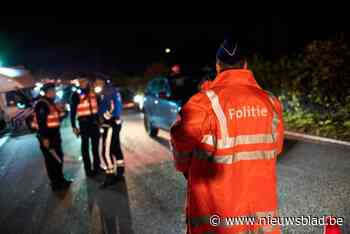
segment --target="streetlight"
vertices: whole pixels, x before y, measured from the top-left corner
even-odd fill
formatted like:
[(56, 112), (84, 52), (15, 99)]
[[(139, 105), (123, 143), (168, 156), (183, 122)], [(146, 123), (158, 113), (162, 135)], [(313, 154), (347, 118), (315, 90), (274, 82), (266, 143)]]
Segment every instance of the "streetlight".
[(166, 48), (165, 51), (166, 53), (170, 53), (171, 51), (171, 49), (170, 48)]

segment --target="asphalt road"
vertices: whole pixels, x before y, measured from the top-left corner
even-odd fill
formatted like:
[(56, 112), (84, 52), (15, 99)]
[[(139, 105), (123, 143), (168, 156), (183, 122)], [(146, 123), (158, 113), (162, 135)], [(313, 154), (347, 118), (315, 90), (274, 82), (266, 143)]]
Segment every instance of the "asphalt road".
[[(142, 115), (134, 112), (127, 112), (124, 116), (124, 123), (121, 135), (126, 164), (126, 178), (116, 186), (107, 190), (99, 190), (98, 187), (104, 178), (86, 179), (83, 171), (80, 150), (80, 139), (73, 135), (69, 127), (62, 128), (63, 143), (65, 154), (65, 174), (75, 180), (68, 192), (53, 193), (49, 187), (43, 160), (34, 135), (26, 135), (10, 138), (0, 149), (0, 233), (13, 234), (60, 234), (75, 233), (88, 234), (113, 233), (148, 234), (172, 234), (185, 232), (183, 211), (186, 185), (182, 176), (175, 172), (169, 150), (168, 133), (161, 131), (158, 138), (152, 139), (147, 136), (143, 128)], [(284, 154), (278, 159), (278, 186), (280, 210), (280, 216), (293, 216), (310, 215), (314, 217), (330, 214), (344, 218), (343, 233), (350, 233), (350, 148), (327, 144), (324, 145), (294, 140), (286, 140)], [(322, 226), (285, 226), (282, 233), (315, 234), (322, 234)]]

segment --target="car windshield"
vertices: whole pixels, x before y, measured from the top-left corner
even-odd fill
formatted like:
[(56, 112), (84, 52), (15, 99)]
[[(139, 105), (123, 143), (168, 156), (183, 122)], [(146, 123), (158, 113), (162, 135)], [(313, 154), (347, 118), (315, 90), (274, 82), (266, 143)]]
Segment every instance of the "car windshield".
[(171, 76), (168, 78), (171, 92), (171, 99), (176, 100), (182, 101), (184, 103), (192, 96), (200, 90), (200, 84), (202, 77), (200, 76), (195, 76), (191, 75), (193, 76), (179, 76), (175, 77), (175, 76), (171, 77)]

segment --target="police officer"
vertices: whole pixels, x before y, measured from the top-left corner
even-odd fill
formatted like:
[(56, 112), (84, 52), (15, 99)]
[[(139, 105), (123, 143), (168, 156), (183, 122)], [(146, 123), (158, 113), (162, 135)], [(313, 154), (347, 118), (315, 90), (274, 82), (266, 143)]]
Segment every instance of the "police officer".
[[(100, 136), (98, 118), (98, 103), (97, 98), (95, 93), (92, 89), (91, 85), (86, 76), (83, 76), (79, 81), (80, 87), (77, 91), (72, 94), (71, 105), (71, 125), (76, 136), (81, 136), (81, 149), (83, 160), (85, 172), (87, 176), (91, 177), (96, 175), (99, 171), (99, 166), (100, 162), (99, 157), (99, 138)], [(92, 166), (89, 153), (89, 141), (91, 140), (93, 159), (93, 164)], [(76, 125), (76, 116), (78, 117), (79, 125), (79, 129)]]
[(106, 175), (105, 180), (101, 187), (104, 188), (114, 184), (123, 176), (124, 172), (124, 159), (120, 144), (120, 136), (119, 136), (122, 124), (122, 122), (120, 118), (122, 109), (122, 103), (120, 93), (110, 83), (108, 79), (105, 86), (103, 82), (99, 82), (101, 87), (104, 86), (101, 95), (101, 101), (99, 110), (99, 114), (101, 118), (101, 138), (100, 143), (102, 149), (100, 153), (102, 167), (105, 169)]
[(37, 137), (39, 141), (41, 150), (44, 156), (45, 160), (45, 165), (47, 170), (48, 176), (51, 182), (52, 190), (65, 189), (69, 187), (71, 181), (64, 178), (63, 173), (63, 156), (64, 156), (61, 145), (60, 126), (60, 122), (61, 118), (64, 114), (63, 110), (58, 107), (54, 102), (54, 99), (56, 95), (55, 86), (52, 82), (43, 86), (42, 91), (46, 93), (43, 97), (39, 98), (35, 105), (34, 109), (35, 111), (33, 123), (33, 128), (37, 130)]
[(260, 223), (237, 225), (226, 225), (220, 221), (228, 217), (276, 217), (278, 206), (277, 202), (276, 163), (277, 156), (282, 152), (283, 144), (283, 125), (281, 104), (276, 97), (261, 88), (257, 83), (252, 72), (248, 70), (238, 42), (229, 38), (222, 43), (217, 52), (217, 61), (216, 66), (218, 74), (214, 81), (208, 83), (184, 105), (181, 111), (181, 116), (171, 129), (171, 140), (174, 153), (175, 164), (178, 171), (182, 172), (187, 180), (187, 206), (186, 211), (188, 233), (196, 234), (203, 233), (262, 233), (277, 234), (281, 233), (280, 226)]

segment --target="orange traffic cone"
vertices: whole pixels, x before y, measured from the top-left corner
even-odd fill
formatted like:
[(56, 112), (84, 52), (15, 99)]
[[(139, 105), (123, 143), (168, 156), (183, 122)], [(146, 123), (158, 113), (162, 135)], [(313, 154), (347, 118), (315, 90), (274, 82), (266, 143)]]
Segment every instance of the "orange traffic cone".
[(326, 216), (326, 221), (325, 223), (324, 230), (323, 234), (341, 234), (341, 231), (339, 226), (336, 222), (336, 218), (334, 217), (328, 216), (327, 218)]

